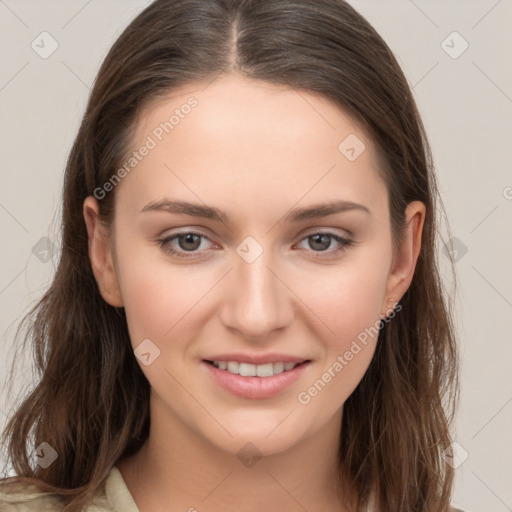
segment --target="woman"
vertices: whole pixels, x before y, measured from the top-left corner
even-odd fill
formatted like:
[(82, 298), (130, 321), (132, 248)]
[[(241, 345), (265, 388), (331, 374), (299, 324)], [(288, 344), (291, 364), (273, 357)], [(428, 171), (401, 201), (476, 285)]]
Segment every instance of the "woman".
[(67, 164), (63, 197), (63, 253), (52, 286), (27, 319), (42, 378), (8, 422), (3, 438), (18, 478), (2, 481), (0, 503), (9, 510), (219, 511), (224, 510), (449, 511), (454, 471), (443, 455), (451, 444), (450, 429), (458, 391), (456, 341), (435, 258), (437, 188), (427, 138), (409, 86), (391, 51), (366, 20), (342, 0), (175, 0), (156, 0), (132, 22), (113, 46), (102, 65)]

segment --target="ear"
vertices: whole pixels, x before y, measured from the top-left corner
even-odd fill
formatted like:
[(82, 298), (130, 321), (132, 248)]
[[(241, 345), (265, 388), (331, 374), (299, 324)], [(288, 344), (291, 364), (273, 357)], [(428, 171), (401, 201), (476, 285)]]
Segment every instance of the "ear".
[(84, 201), (83, 206), (83, 212), (88, 234), (88, 252), (93, 272), (102, 296), (107, 303), (115, 307), (122, 307), (123, 303), (114, 264), (113, 252), (111, 247), (109, 230), (105, 224), (100, 221), (98, 201), (92, 196), (88, 196)]
[(405, 214), (406, 220), (406, 227), (399, 247), (396, 254), (388, 277), (385, 297), (382, 306), (383, 311), (382, 316), (384, 317), (388, 316), (410, 286), (413, 278), (417, 260), (420, 252), (422, 235), (426, 209), (424, 203), (418, 201), (414, 201), (408, 204)]

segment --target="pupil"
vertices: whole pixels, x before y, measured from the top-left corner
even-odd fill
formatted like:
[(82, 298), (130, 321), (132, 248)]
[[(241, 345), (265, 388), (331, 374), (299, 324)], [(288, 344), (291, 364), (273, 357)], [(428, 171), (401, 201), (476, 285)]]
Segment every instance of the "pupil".
[[(182, 249), (187, 250), (192, 250), (197, 249), (198, 245), (199, 235), (191, 233), (181, 236), (180, 239), (180, 244), (180, 245)], [(185, 240), (185, 247), (181, 242), (184, 238)], [(186, 244), (192, 244), (193, 247), (187, 246)]]
[[(316, 249), (322, 250), (326, 250), (329, 246), (330, 242), (329, 236), (324, 234), (318, 234), (311, 237), (309, 238), (313, 239), (313, 242), (312, 247), (315, 249), (315, 244), (319, 243), (321, 247), (316, 247)], [(325, 239), (324, 243), (317, 241), (323, 239), (321, 238), (325, 238)]]

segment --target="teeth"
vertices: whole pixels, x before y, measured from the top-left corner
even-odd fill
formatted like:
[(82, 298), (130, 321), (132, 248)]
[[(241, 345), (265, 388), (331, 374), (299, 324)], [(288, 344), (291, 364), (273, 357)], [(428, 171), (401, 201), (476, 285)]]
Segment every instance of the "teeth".
[(282, 372), (290, 370), (301, 363), (285, 362), (287, 363), (280, 362), (257, 365), (246, 363), (241, 363), (234, 361), (213, 361), (214, 366), (222, 370), (226, 370), (234, 374), (238, 374), (245, 377), (253, 376), (264, 377), (268, 377), (282, 373)]
[(232, 372), (230, 373), (238, 374), (239, 372), (239, 363), (230, 361), (231, 362), (227, 362), (227, 371)]
[[(284, 363), (280, 362), (278, 362), (274, 364), (272, 365), (273, 364), (268, 365), (273, 369), (273, 373), (276, 374), (282, 373), (284, 370)], [(292, 368), (294, 365), (294, 363), (292, 363)]]

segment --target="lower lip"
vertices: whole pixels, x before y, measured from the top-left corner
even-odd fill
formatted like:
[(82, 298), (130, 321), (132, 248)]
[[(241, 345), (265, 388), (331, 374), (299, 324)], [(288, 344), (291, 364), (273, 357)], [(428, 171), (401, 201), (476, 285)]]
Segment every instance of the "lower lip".
[(304, 362), (292, 369), (270, 377), (244, 377), (225, 370), (222, 370), (203, 360), (201, 363), (206, 369), (214, 380), (224, 389), (240, 397), (251, 399), (261, 399), (273, 397), (281, 392), (298, 380), (301, 376), (310, 362)]

